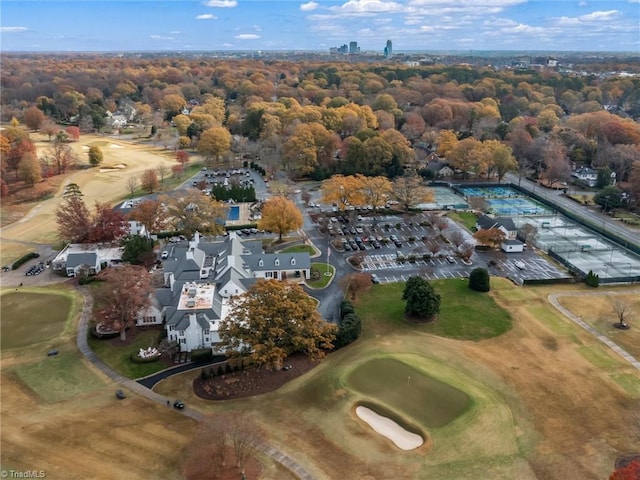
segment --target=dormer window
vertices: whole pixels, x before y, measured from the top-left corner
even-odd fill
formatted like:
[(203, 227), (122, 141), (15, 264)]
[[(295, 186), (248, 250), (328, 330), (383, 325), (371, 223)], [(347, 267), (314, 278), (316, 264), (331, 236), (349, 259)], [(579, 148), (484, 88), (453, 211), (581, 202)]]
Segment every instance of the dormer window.
[(258, 264), (260, 267), (264, 266), (264, 263), (262, 259), (260, 259), (258, 263)]
[(275, 266), (279, 266), (280, 262), (279, 259), (275, 259)]
[(296, 263), (295, 258), (292, 258), (291, 260), (291, 264), (293, 267)]

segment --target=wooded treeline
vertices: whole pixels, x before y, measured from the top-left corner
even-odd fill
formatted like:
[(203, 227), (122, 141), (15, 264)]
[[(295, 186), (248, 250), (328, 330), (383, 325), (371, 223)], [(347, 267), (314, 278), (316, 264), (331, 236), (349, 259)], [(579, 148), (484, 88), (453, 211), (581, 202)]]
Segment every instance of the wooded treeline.
[[(611, 172), (616, 172), (617, 185), (640, 201), (640, 128), (634, 118), (640, 117), (640, 76), (563, 73), (551, 70), (501, 70), (463, 66), (407, 66), (399, 64), (308, 62), (295, 63), (282, 60), (227, 60), (175, 57), (145, 58), (80, 55), (58, 56), (2, 56), (2, 121), (15, 118), (35, 131), (46, 128), (49, 122), (77, 126), (81, 133), (117, 130), (151, 137), (168, 148), (198, 151), (211, 164), (238, 152), (259, 155), (267, 172), (283, 169), (294, 175), (323, 179), (335, 173), (398, 176), (408, 167), (420, 170), (435, 152), (463, 176), (502, 176), (511, 169), (552, 182), (567, 180), (573, 167), (586, 166), (605, 172), (601, 186), (605, 187)], [(112, 123), (116, 114), (126, 118), (126, 125)], [(11, 150), (16, 141), (7, 139)]]

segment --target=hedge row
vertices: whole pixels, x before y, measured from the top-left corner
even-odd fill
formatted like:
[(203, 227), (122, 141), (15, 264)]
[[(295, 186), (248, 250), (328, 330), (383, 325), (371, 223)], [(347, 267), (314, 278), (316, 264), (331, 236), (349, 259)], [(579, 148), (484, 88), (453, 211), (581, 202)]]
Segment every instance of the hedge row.
[(14, 270), (18, 269), (18, 268), (28, 261), (32, 259), (37, 258), (41, 255), (35, 252), (31, 252), (16, 260), (11, 267), (13, 271)]

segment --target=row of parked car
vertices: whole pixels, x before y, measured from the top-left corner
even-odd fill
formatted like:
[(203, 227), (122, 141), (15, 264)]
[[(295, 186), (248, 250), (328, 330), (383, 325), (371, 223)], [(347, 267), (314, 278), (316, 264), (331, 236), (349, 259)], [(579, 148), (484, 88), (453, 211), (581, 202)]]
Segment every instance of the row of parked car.
[(26, 276), (29, 276), (38, 275), (44, 271), (46, 267), (44, 262), (40, 262), (30, 267), (25, 273)]

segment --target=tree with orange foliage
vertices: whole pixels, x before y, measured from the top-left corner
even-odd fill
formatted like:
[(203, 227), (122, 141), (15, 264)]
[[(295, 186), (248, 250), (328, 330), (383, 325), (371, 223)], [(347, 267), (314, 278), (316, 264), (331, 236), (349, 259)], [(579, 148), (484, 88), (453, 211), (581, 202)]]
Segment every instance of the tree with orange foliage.
[(115, 330), (120, 332), (120, 339), (125, 342), (127, 329), (135, 326), (136, 315), (150, 305), (150, 296), (153, 291), (151, 277), (146, 268), (132, 265), (123, 265), (118, 267), (108, 268), (100, 272), (99, 277), (104, 281), (96, 293), (97, 303), (102, 306), (100, 310), (104, 318), (103, 322)]
[(497, 228), (492, 228), (488, 229), (484, 229), (480, 230), (474, 233), (473, 237), (482, 244), (495, 248), (501, 245), (505, 238), (505, 235), (503, 231)]
[(148, 234), (160, 232), (165, 228), (167, 221), (165, 210), (161, 202), (157, 200), (149, 199), (141, 202), (129, 212), (128, 217), (131, 220), (135, 220), (144, 226)]
[(262, 210), (262, 218), (258, 223), (259, 228), (279, 234), (279, 241), (282, 241), (282, 235), (301, 228), (303, 224), (303, 219), (302, 214), (295, 204), (283, 196), (275, 196), (266, 201)]
[(150, 194), (157, 190), (159, 187), (160, 182), (159, 181), (157, 171), (154, 169), (148, 169), (143, 172), (140, 181), (140, 183), (143, 190)]
[(299, 284), (273, 280), (258, 279), (245, 294), (232, 299), (231, 311), (226, 320), (222, 321), (219, 330), (223, 348), (232, 355), (248, 354), (249, 361), (257, 366), (265, 365), (269, 368), (279, 369), (287, 356), (295, 352), (302, 352), (311, 359), (318, 360), (324, 358), (326, 350), (331, 349), (337, 327), (333, 324), (326, 322), (319, 314), (316, 301), (305, 292)]

